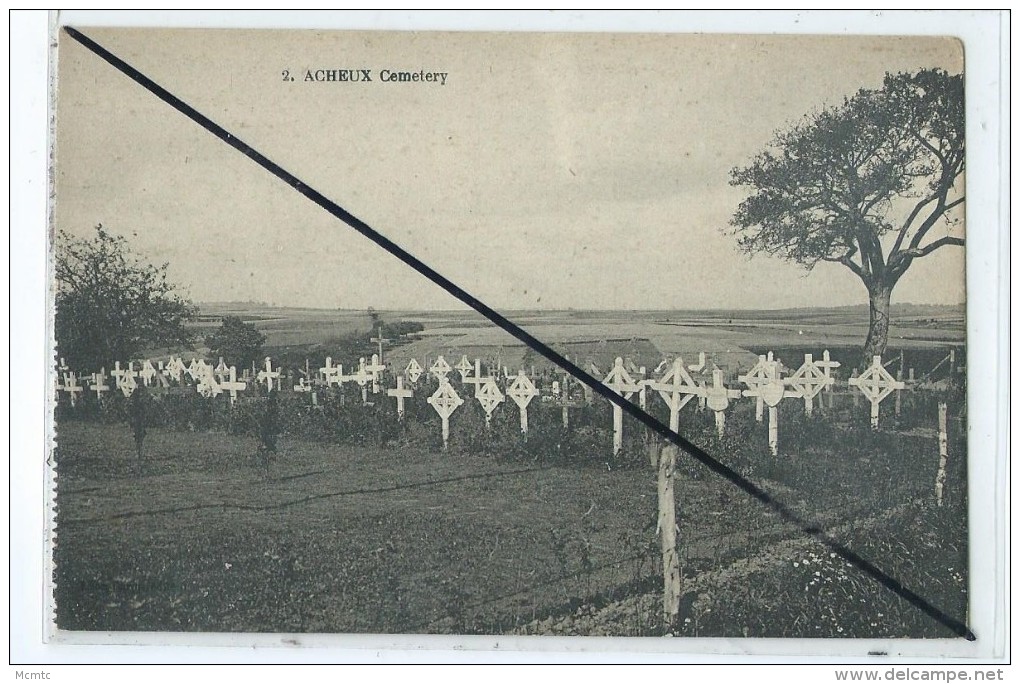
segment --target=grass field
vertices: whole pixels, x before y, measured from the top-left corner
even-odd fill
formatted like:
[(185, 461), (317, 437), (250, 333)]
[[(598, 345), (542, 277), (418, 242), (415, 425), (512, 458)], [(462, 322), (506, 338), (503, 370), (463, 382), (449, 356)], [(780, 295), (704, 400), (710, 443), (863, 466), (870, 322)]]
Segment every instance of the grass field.
[[(255, 443), (216, 433), (156, 433), (149, 439), (150, 456), (140, 465), (126, 430), (74, 423), (62, 432), (58, 556), (58, 598), (64, 627), (71, 629), (137, 630), (158, 629), (249, 631), (464, 631), (468, 620), (511, 621), (568, 600), (563, 584), (573, 582), (555, 560), (553, 528), (566, 536), (590, 506), (601, 523), (591, 536), (591, 553), (601, 566), (627, 555), (620, 538), (651, 517), (654, 490), (650, 473), (633, 471), (609, 480), (601, 471), (498, 464), (489, 459), (375, 449), (345, 449), (291, 440), (283, 442), (283, 456), (267, 476), (253, 456)], [(625, 582), (624, 570), (610, 565), (595, 580), (610, 586)]]
[[(508, 460), (497, 453), (442, 453), (416, 447), (338, 445), (284, 437), (278, 459), (264, 469), (253, 438), (216, 432), (151, 430), (140, 462), (126, 425), (66, 421), (59, 426), (58, 533), (55, 551), (58, 626), (71, 630), (123, 630), (489, 633), (660, 634), (654, 470), (642, 459), (609, 466), (603, 456), (570, 465), (536, 455)], [(966, 527), (962, 435), (954, 433), (951, 507), (932, 511), (932, 481), (937, 452), (930, 429), (902, 435), (788, 419), (781, 459), (765, 457), (763, 426), (753, 423), (750, 405), (741, 405), (730, 419), (734, 437), (717, 442), (707, 415), (691, 413), (684, 422), (710, 451), (803, 514), (811, 516), (955, 613), (966, 610)], [(944, 636), (934, 623), (860, 573), (830, 563), (824, 550), (706, 469), (683, 460), (677, 484), (682, 565), (685, 578), (684, 614), (694, 617), (680, 633), (705, 636)], [(816, 587), (795, 560), (811, 558), (833, 583)], [(828, 619), (834, 606), (841, 620)]]

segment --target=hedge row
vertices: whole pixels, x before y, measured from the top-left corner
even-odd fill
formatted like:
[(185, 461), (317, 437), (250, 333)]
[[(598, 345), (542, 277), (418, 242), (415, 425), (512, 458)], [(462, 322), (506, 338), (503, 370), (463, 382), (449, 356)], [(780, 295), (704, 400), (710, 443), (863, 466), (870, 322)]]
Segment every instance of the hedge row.
[[(146, 425), (176, 430), (221, 430), (236, 435), (261, 436), (267, 432), (339, 444), (416, 446), (432, 450), (442, 449), (441, 420), (426, 399), (438, 388), (435, 379), (421, 380), (413, 398), (406, 400), (404, 420), (398, 420), (395, 401), (383, 392), (368, 395), (368, 403), (363, 405), (360, 389), (350, 384), (342, 388), (320, 388), (316, 393), (317, 405), (313, 405), (311, 393), (275, 392), (273, 410), (263, 388), (258, 385), (231, 404), (228, 394), (206, 399), (193, 391), (148, 395), (142, 408)], [(472, 395), (473, 388), (454, 387), (466, 402), (451, 416), (449, 450), (465, 453), (497, 453), (514, 459), (608, 461), (618, 464), (646, 461), (647, 429), (629, 416), (624, 416), (624, 449), (620, 457), (612, 457), (612, 409), (608, 401), (596, 395), (592, 405), (569, 409), (570, 428), (563, 429), (561, 406), (536, 397), (529, 407), (529, 434), (521, 435), (518, 407), (508, 399), (496, 409), (487, 427), (484, 411)], [(856, 405), (843, 394), (834, 407), (819, 399), (813, 417), (804, 416), (802, 401), (788, 400), (781, 405), (780, 448), (808, 443), (838, 443), (840, 431), (848, 426), (867, 427), (869, 404), (862, 399)], [(727, 435), (721, 441), (716, 438), (713, 412), (699, 409), (693, 400), (681, 412), (681, 433), (696, 442), (721, 447), (728, 452), (746, 443), (766, 453), (767, 426), (754, 420), (754, 401), (734, 401), (727, 413)], [(882, 404), (882, 426), (885, 430), (935, 426), (938, 400), (952, 401), (957, 414), (963, 403), (963, 393), (907, 392), (899, 418), (894, 418), (892, 397)], [(93, 393), (79, 398), (74, 408), (64, 399), (57, 406), (57, 420), (81, 420), (127, 424), (137, 398), (127, 399), (117, 392), (109, 392), (100, 403)], [(665, 404), (650, 392), (647, 411), (667, 425), (669, 417)], [(383, 388), (394, 384), (390, 378), (383, 378)]]

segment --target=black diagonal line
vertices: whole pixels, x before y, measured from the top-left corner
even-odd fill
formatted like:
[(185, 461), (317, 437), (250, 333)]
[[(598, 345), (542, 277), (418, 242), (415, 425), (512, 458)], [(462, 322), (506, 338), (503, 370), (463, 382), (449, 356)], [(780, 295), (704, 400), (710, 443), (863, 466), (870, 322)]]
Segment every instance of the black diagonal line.
[(672, 431), (663, 423), (613, 391), (598, 378), (591, 375), (395, 243), (343, 208), (153, 81), (138, 70), (74, 28), (64, 27), (68, 35), (166, 103), (244, 155), (310, 200), (489, 320), (494, 324), (536, 351), (665, 439), (681, 448), (695, 459), (777, 513), (853, 565), (957, 635), (973, 641), (977, 638), (964, 623), (949, 615), (858, 554), (830, 536), (818, 523), (803, 518), (783, 503), (682, 436)]

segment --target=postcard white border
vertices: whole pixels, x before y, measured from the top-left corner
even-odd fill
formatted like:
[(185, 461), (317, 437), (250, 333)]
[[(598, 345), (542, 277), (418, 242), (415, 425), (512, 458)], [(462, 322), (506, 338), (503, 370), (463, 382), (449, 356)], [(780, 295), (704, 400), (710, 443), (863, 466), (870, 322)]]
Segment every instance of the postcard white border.
[[(49, 39), (46, 13), (14, 13), (11, 18), (11, 283), (18, 295), (11, 299), (12, 348), (11, 387), (19, 390), (11, 406), (11, 662), (41, 663), (126, 662), (467, 662), (858, 662), (884, 665), (893, 662), (985, 662), (1008, 657), (1008, 516), (1007, 402), (1008, 330), (1008, 196), (1007, 101), (1001, 89), (1008, 88), (1008, 16), (995, 12), (538, 12), (134, 12), (67, 11), (58, 23), (79, 26), (172, 26), (421, 30), (607, 31), (925, 35), (956, 35), (964, 41), (968, 98), (967, 253), (971, 535), (971, 624), (980, 641), (814, 640), (636, 639), (300, 635), (301, 649), (282, 644), (294, 635), (96, 633), (80, 636), (66, 633), (45, 644), (43, 574), (48, 551), (40, 502), (45, 500), (42, 455), (45, 432), (45, 392), (39, 378), (45, 373), (49, 334), (45, 329), (48, 108), (46, 45)], [(876, 649), (890, 654), (880, 662), (864, 655)]]

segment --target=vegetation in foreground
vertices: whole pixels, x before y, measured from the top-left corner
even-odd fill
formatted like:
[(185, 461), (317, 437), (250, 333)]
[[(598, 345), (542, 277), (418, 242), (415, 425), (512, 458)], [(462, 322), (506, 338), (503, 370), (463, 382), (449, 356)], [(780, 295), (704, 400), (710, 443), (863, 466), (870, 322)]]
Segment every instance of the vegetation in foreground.
[[(591, 438), (565, 449), (550, 428), (523, 442), (481, 438), (485, 426), (462, 420), (446, 454), (406, 433), (376, 432), (338, 441), (285, 430), (276, 461), (262, 468), (251, 431), (151, 428), (143, 460), (136, 459), (130, 432), (120, 422), (92, 423), (66, 418), (59, 430), (58, 542), (55, 550), (58, 623), (64, 629), (248, 631), (661, 634), (654, 477), (640, 430), (630, 426), (628, 450), (620, 460), (605, 457), (603, 429), (579, 422), (573, 432)], [(777, 460), (767, 454), (764, 430), (744, 404), (727, 421), (733, 437), (717, 440), (709, 413), (684, 412), (683, 429), (708, 450), (800, 511), (815, 516), (844, 542), (951, 614), (964, 616), (966, 593), (965, 441), (953, 426), (948, 498), (941, 510), (931, 503), (938, 450), (930, 428), (872, 432), (864, 422), (784, 413), (783, 452)], [(717, 477), (683, 458), (677, 491), (685, 593), (681, 634), (708, 636), (944, 636), (935, 623), (795, 531)], [(930, 422), (931, 403), (920, 400), (905, 407), (902, 424)], [(559, 411), (536, 411), (533, 425), (554, 424)]]

